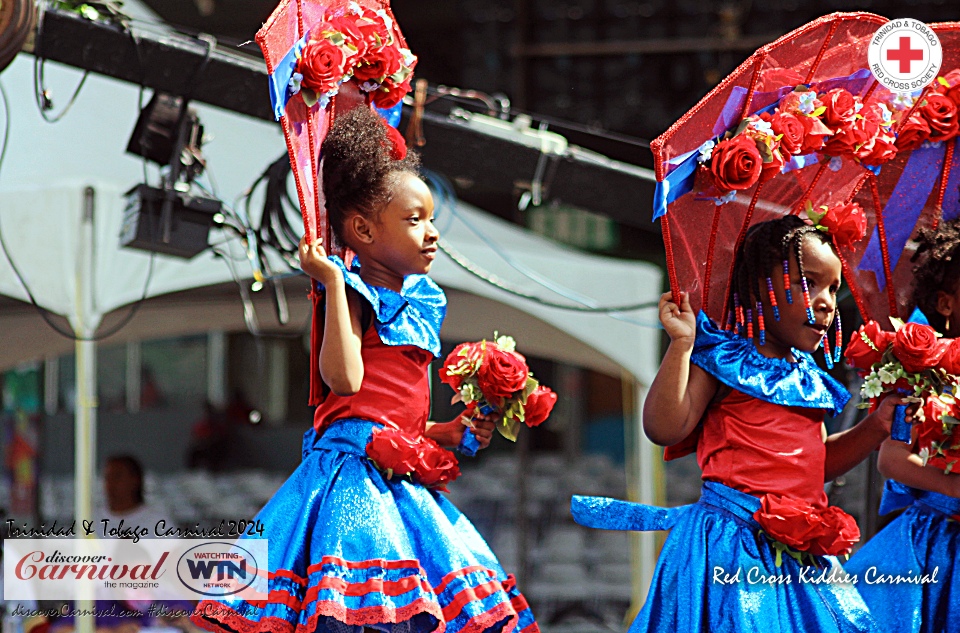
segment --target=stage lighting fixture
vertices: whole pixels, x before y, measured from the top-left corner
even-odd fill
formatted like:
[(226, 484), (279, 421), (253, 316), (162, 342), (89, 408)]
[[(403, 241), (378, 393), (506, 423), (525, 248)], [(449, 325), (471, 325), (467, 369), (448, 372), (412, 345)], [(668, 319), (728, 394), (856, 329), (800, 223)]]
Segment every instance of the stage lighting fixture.
[(200, 193), (192, 183), (206, 168), (202, 153), (203, 127), (196, 112), (188, 107), (188, 102), (182, 97), (156, 92), (140, 115), (127, 147), (127, 151), (165, 167), (160, 188), (144, 184), (136, 186), (127, 193), (127, 202), (120, 239), (122, 246), (191, 259), (208, 247), (208, 231), (223, 207), (220, 201)]

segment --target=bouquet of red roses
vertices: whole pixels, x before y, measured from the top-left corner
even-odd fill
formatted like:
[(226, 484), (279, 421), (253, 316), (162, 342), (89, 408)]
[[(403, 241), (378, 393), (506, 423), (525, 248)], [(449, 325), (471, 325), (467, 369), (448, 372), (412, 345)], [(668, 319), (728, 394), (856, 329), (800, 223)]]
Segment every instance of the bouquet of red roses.
[(443, 448), (430, 438), (416, 436), (394, 428), (385, 427), (375, 429), (366, 449), (369, 460), (390, 479), (394, 477), (409, 477), (427, 487), (447, 492), (446, 485), (460, 476), (458, 461), (452, 452)]
[(448, 356), (440, 372), (442, 382), (448, 384), (457, 392), (452, 401), (467, 403), (467, 415), (478, 409), (484, 413), (499, 412), (500, 418), (497, 428), (503, 437), (515, 442), (521, 423), (533, 428), (546, 420), (555, 405), (557, 397), (553, 390), (539, 384), (530, 372), (524, 357), (516, 352), (514, 338), (507, 336), (499, 336), (495, 335), (495, 340), (459, 344)]
[[(918, 404), (914, 417), (918, 432), (918, 447), (925, 462), (944, 467), (948, 472), (960, 456), (960, 432), (956, 429), (960, 421), (960, 408), (956, 401), (960, 389), (960, 339), (941, 339), (929, 325), (903, 322), (892, 318), (895, 332), (882, 331), (876, 322), (872, 321), (863, 326), (853, 335), (845, 353), (846, 361), (864, 376), (861, 394), (867, 402), (863, 406), (874, 406), (883, 396), (895, 393), (901, 395), (906, 402)], [(892, 437), (910, 442), (909, 429), (904, 432), (895, 428)]]

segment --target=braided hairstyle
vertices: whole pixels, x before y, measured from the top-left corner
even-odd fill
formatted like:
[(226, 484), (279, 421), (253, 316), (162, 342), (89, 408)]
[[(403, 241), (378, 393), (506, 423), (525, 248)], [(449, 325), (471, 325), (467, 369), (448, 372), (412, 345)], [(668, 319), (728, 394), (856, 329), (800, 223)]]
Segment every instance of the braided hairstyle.
[(955, 293), (960, 283), (960, 218), (940, 224), (937, 231), (924, 229), (920, 231), (916, 239), (919, 245), (911, 260), (921, 262), (914, 268), (915, 280), (913, 294), (913, 301), (927, 317), (931, 326), (942, 333), (946, 325), (946, 318), (937, 311), (938, 290), (951, 294)]
[[(795, 257), (802, 279), (804, 275), (802, 256), (802, 245), (807, 236), (833, 246), (829, 235), (806, 223), (796, 215), (788, 215), (776, 219), (756, 224), (750, 228), (736, 254), (730, 290), (727, 304), (731, 314), (727, 324), (741, 320), (735, 312), (735, 305), (740, 304), (747, 310), (752, 310), (768, 293), (766, 279), (773, 276), (774, 268), (789, 260), (791, 253)], [(747, 328), (752, 331), (751, 319), (743, 319)], [(801, 295), (793, 300), (803, 300)]]
[(409, 172), (418, 175), (419, 158), (411, 152), (399, 161), (392, 156), (392, 141), (388, 138), (387, 124), (371, 108), (359, 106), (337, 117), (322, 145), (322, 179), (325, 204), (330, 224), (337, 239), (343, 243), (343, 228), (348, 217), (355, 212), (373, 220), (390, 199), (395, 176), (402, 172)]

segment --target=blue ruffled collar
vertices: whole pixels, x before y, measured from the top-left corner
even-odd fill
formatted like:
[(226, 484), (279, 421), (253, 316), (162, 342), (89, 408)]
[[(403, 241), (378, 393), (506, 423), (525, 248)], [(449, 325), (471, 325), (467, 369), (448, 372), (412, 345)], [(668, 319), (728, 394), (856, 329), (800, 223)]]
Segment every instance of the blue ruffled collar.
[(343, 273), (346, 284), (360, 294), (372, 307), (377, 334), (383, 343), (389, 345), (414, 345), (439, 357), (440, 351), (440, 330), (446, 311), (446, 298), (442, 289), (426, 275), (410, 275), (405, 278), (400, 292), (378, 286), (368, 285), (358, 274), (360, 264), (356, 257), (349, 271), (339, 257), (332, 255), (327, 258), (337, 265)]
[(697, 334), (691, 361), (715, 377), (722, 383), (732, 388), (764, 401), (782, 405), (826, 409), (838, 415), (851, 397), (848, 391), (838, 382), (817, 366), (811, 355), (794, 349), (795, 363), (785, 359), (769, 358), (759, 352), (752, 341), (729, 331), (720, 330), (702, 310), (697, 316)]

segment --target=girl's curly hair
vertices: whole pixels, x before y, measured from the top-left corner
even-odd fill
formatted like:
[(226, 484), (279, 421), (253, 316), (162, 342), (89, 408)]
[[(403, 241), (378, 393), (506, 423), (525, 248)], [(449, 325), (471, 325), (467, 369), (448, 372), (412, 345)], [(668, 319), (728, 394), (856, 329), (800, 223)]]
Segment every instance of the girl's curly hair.
[(355, 212), (372, 219), (388, 202), (396, 173), (408, 172), (418, 175), (419, 158), (410, 151), (402, 161), (391, 157), (391, 145), (383, 119), (370, 108), (359, 106), (337, 117), (322, 145), (322, 183), (326, 209), (331, 226), (338, 241), (343, 242), (343, 228), (347, 217)]
[(913, 294), (914, 302), (927, 317), (932, 327), (942, 333), (946, 325), (946, 318), (937, 311), (937, 299), (938, 291), (943, 291), (949, 294), (955, 293), (960, 283), (960, 218), (941, 223), (936, 231), (925, 229), (920, 230), (916, 238), (918, 245), (917, 249), (911, 260), (918, 263), (914, 269), (915, 279)]

